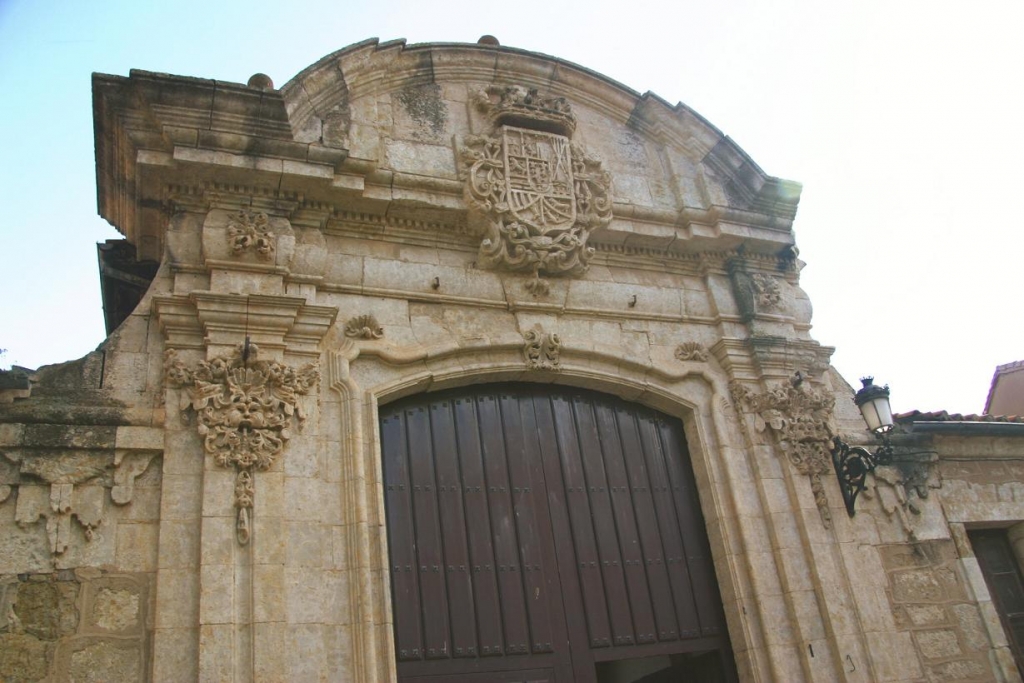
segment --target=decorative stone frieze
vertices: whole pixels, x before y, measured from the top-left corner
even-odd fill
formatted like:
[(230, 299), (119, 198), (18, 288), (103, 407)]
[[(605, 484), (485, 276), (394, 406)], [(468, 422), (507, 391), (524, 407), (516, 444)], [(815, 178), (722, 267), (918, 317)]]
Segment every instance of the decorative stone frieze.
[[(465, 139), (461, 155), (464, 165), (465, 197), (484, 235), (476, 264), (482, 268), (533, 271), (535, 275), (577, 275), (586, 271), (594, 251), (587, 243), (590, 233), (609, 224), (612, 218), (611, 179), (599, 162), (569, 140), (575, 128), (575, 118), (565, 98), (543, 98), (534, 90), (513, 86), (491, 89), (478, 95), (478, 103), (498, 130), (494, 136), (472, 136)], [(530, 291), (541, 294), (542, 288), (536, 287)]]
[(561, 342), (557, 333), (546, 333), (538, 326), (524, 333), (524, 355), (528, 369), (553, 370), (560, 370), (560, 354)]
[(261, 211), (254, 212), (242, 209), (230, 218), (227, 232), (232, 252), (237, 255), (252, 251), (262, 260), (272, 260), (275, 252), (275, 235), (270, 229), (269, 219), (267, 214)]
[(762, 393), (756, 393), (735, 380), (729, 384), (735, 404), (754, 414), (754, 427), (759, 433), (770, 432), (778, 445), (800, 474), (810, 477), (811, 488), (825, 528), (831, 528), (831, 513), (821, 477), (834, 472), (830, 451), (834, 431), (831, 424), (835, 399), (832, 394), (810, 387), (799, 374), (789, 383), (781, 385)]
[(678, 360), (685, 361), (707, 362), (709, 358), (709, 352), (701, 343), (692, 342), (686, 342), (678, 346), (675, 352), (675, 356)]
[(345, 327), (345, 333), (346, 337), (370, 340), (383, 338), (384, 334), (383, 328), (379, 324), (376, 318), (371, 315), (363, 315), (349, 319)]
[(54, 556), (63, 554), (73, 541), (72, 524), (73, 519), (81, 529), (86, 542), (92, 541), (97, 528), (103, 523), (106, 512), (105, 498), (108, 491), (112, 502), (119, 506), (129, 505), (133, 499), (135, 479), (144, 473), (156, 452), (137, 452), (118, 450), (90, 450), (70, 449), (54, 452), (49, 450), (13, 449), (0, 452), (6, 466), (0, 468), (0, 504), (18, 489), (14, 521), (23, 528), (45, 519), (49, 551)]
[(197, 415), (198, 431), (203, 440), (204, 449), (221, 467), (234, 467), (236, 471), (235, 504), (238, 511), (236, 528), (238, 541), (243, 545), (248, 542), (251, 530), (251, 510), (254, 496), (253, 471), (269, 469), (281, 454), (290, 437), (293, 418), (301, 430), (304, 418), (297, 396), (309, 393), (319, 380), (319, 368), (314, 362), (297, 369), (272, 361), (258, 361), (258, 347), (239, 345), (230, 357), (220, 357), (200, 362), (193, 370), (186, 367), (174, 350), (168, 350), (165, 359), (165, 378), (171, 386), (188, 388), (189, 403), (183, 405), (183, 413), (190, 408)]

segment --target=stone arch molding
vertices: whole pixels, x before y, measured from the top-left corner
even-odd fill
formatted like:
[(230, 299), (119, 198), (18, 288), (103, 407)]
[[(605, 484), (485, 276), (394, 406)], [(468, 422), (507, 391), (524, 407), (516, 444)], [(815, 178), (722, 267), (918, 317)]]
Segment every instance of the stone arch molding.
[(752, 581), (779, 582), (777, 569), (752, 566), (744, 557), (727, 550), (743, 544), (739, 537), (753, 531), (741, 528), (739, 509), (750, 504), (738, 501), (729, 481), (743, 477), (750, 465), (737, 409), (730, 400), (728, 380), (721, 369), (705, 363), (623, 361), (624, 354), (576, 346), (569, 340), (560, 342), (557, 367), (532, 365), (524, 347), (551, 334), (538, 325), (519, 340), (475, 345), (456, 343), (435, 347), (399, 346), (379, 340), (348, 339), (325, 355), (324, 382), (336, 404), (323, 406), (326, 421), (336, 417), (342, 439), (338, 444), (346, 521), (344, 542), (351, 571), (360, 580), (350, 582), (351, 623), (362, 627), (353, 630), (353, 647), (360, 670), (383, 680), (394, 673), (392, 624), (377, 409), (379, 405), (413, 394), (483, 383), (518, 381), (577, 386), (616, 395), (682, 419), (684, 423), (719, 584), (725, 604), (734, 651), (746, 651), (766, 641), (765, 624), (776, 626), (789, 615), (762, 615), (759, 602), (738, 600)]

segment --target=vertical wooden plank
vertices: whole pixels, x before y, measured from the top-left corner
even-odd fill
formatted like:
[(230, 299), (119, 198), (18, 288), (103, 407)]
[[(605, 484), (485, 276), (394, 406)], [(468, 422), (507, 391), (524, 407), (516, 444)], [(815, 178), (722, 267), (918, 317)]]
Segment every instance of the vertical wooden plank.
[(446, 577), (449, 600), (448, 605), (452, 641), (449, 655), (457, 658), (473, 656), (477, 648), (475, 611), (466, 528), (466, 522), (463, 505), (462, 481), (460, 476), (454, 419), (451, 401), (447, 399), (430, 402), (430, 420), (439, 503), (444, 555), (444, 573)]
[(608, 647), (612, 645), (612, 641), (597, 545), (592, 525), (588, 486), (583, 468), (578, 438), (571, 404), (567, 398), (562, 396), (553, 396), (551, 402), (557, 444), (578, 568), (578, 575), (583, 596), (591, 647)]
[(445, 577), (443, 570), (444, 561), (432, 451), (432, 438), (428, 411), (422, 404), (405, 410), (407, 431), (410, 479), (411, 483), (420, 587), (420, 597), (424, 632), (423, 643), (426, 659), (447, 658), (450, 640), (448, 617), (448, 600)]
[(519, 542), (520, 576), (523, 585), (529, 628), (528, 648), (535, 653), (552, 652), (552, 642), (549, 601), (556, 596), (549, 595), (544, 579), (544, 536), (539, 528), (537, 497), (544, 495), (543, 479), (534, 479), (531, 469), (530, 445), (525, 437), (521, 400), (518, 396), (503, 393), (500, 400), (500, 410), (505, 436), (505, 448)]
[(418, 579), (419, 575), (416, 553), (412, 498), (408, 467), (407, 440), (403, 411), (399, 410), (381, 417), (382, 449), (389, 550), (392, 572), (393, 608), (395, 615), (395, 648), (399, 661), (419, 660), (423, 655)]
[[(553, 402), (556, 395), (549, 391), (539, 391), (533, 397), (533, 412), (536, 422), (540, 464), (543, 468), (546, 491), (547, 507), (550, 517), (561, 599), (567, 641), (574, 677), (569, 679), (583, 683), (595, 683), (596, 671), (591, 650), (591, 643), (585, 605), (579, 580), (578, 565), (569, 512), (568, 487), (564, 482), (558, 447)], [(556, 653), (563, 648), (556, 646)]]
[(653, 597), (652, 601), (657, 629), (655, 634), (646, 633), (644, 643), (656, 640), (672, 640), (678, 638), (678, 628), (668, 575), (658, 522), (651, 493), (651, 484), (641, 443), (635, 411), (621, 406), (615, 410), (637, 522), (648, 583)]
[(477, 396), (477, 411), (479, 416), (488, 505), (491, 512), (491, 527), (505, 639), (504, 654), (527, 654), (529, 638), (518, 548), (519, 544), (512, 504), (512, 494), (508, 476), (503, 429), (496, 393)]
[(692, 593), (691, 580), (682, 539), (682, 533), (677, 516), (667, 466), (667, 458), (679, 458), (679, 454), (665, 451), (658, 430), (666, 423), (662, 418), (642, 414), (637, 416), (640, 438), (648, 469), (651, 486), (651, 493), (658, 522), (679, 630), (677, 637), (682, 638), (700, 637), (700, 624)]
[(666, 421), (658, 428), (664, 450), (677, 456), (666, 459), (666, 463), (687, 559), (694, 599), (700, 622), (702, 635), (714, 635), (724, 632), (724, 618), (705, 528), (687, 447), (679, 423)]
[(463, 499), (466, 518), (472, 581), (477, 615), (478, 646), (467, 654), (473, 656), (494, 656), (502, 654), (503, 637), (494, 556), (491, 538), (490, 523), (479, 426), (476, 411), (476, 401), (471, 397), (454, 399), (453, 411), (455, 418), (457, 444), (462, 475)]
[(657, 630), (652, 604), (653, 597), (649, 588), (632, 496), (632, 490), (626, 470), (625, 457), (620, 439), (615, 411), (610, 403), (598, 402), (595, 406), (599, 439), (603, 450), (608, 482), (612, 492), (612, 500), (622, 557), (623, 569), (629, 596), (629, 602), (635, 630), (633, 637), (634, 642), (646, 642), (654, 638)]
[[(596, 534), (601, 572), (608, 607), (612, 636), (612, 646), (630, 645), (635, 642), (632, 613), (630, 608), (631, 596), (627, 591), (620, 547), (620, 541), (613, 506), (613, 498), (620, 495), (619, 486), (609, 481), (610, 473), (606, 474), (605, 457), (602, 447), (604, 439), (599, 437), (600, 432), (593, 399), (578, 395), (573, 397), (573, 407), (578, 429), (583, 468), (587, 482), (591, 509), (591, 517)], [(649, 603), (645, 590), (642, 596), (637, 596), (640, 600)], [(628, 537), (635, 528), (623, 530)], [(615, 444), (604, 444), (614, 449)]]

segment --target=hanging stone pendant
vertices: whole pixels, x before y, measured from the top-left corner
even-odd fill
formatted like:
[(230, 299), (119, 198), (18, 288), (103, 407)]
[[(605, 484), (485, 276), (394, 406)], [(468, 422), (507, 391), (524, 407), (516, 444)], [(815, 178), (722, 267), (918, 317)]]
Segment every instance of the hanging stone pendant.
[(254, 493), (254, 483), (250, 469), (242, 469), (237, 473), (235, 491), (235, 505), (238, 510), (236, 524), (236, 533), (238, 542), (242, 545), (248, 544), (251, 536), (251, 528), (250, 511), (253, 507)]

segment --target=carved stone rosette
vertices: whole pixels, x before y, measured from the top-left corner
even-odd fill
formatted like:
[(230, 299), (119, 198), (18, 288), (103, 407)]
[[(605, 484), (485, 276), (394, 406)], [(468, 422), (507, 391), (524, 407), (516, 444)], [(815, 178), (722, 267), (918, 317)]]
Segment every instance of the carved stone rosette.
[(563, 98), (541, 98), (535, 92), (513, 86), (480, 94), (481, 103), (497, 128), (495, 136), (473, 136), (466, 139), (461, 154), (464, 167), (466, 201), (483, 220), (484, 232), (477, 263), (482, 268), (531, 271), (536, 275), (575, 275), (585, 272), (594, 250), (586, 245), (591, 232), (609, 224), (612, 218), (611, 179), (599, 162), (569, 140), (576, 123), (570, 107)]
[(547, 333), (538, 327), (524, 333), (524, 355), (527, 367), (531, 369), (556, 370), (560, 369), (560, 351), (561, 343), (557, 333)]
[(198, 432), (203, 439), (204, 450), (221, 466), (236, 468), (235, 505), (238, 510), (237, 536), (241, 545), (248, 543), (251, 531), (251, 512), (254, 496), (253, 471), (271, 467), (290, 438), (293, 419), (301, 429), (304, 418), (297, 397), (308, 393), (320, 379), (317, 364), (311, 363), (297, 369), (275, 362), (258, 360), (258, 347), (249, 345), (246, 356), (240, 344), (233, 355), (200, 362), (195, 369), (188, 369), (172, 349), (167, 352), (165, 360), (165, 375), (170, 386), (187, 387), (190, 401), (182, 410), (191, 409), (197, 415)]
[(232, 251), (236, 256), (252, 250), (261, 260), (269, 260), (273, 258), (275, 250), (275, 234), (270, 230), (268, 217), (266, 213), (240, 210), (229, 219), (228, 234)]
[(764, 393), (755, 393), (735, 381), (729, 385), (735, 403), (753, 413), (755, 428), (758, 432), (770, 431), (779, 446), (799, 473), (810, 477), (812, 491), (824, 526), (831, 529), (831, 515), (821, 476), (834, 473), (831, 455), (831, 440), (834, 434), (831, 422), (835, 398), (829, 393), (811, 388), (806, 383), (796, 382), (778, 386)]

